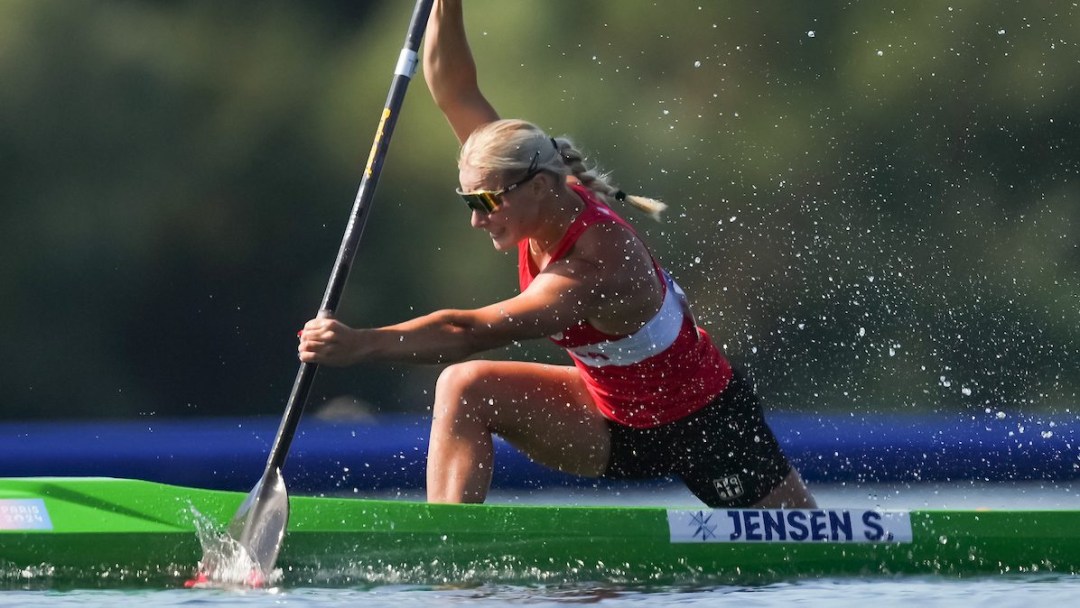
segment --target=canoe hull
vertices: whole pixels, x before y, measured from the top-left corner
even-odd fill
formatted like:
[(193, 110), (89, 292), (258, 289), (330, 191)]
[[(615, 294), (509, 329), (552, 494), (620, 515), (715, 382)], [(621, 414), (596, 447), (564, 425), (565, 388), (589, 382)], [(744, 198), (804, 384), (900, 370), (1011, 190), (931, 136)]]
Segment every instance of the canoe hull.
[[(630, 584), (705, 584), (764, 582), (802, 577), (896, 574), (979, 575), (1025, 572), (1080, 573), (1080, 511), (915, 511), (899, 513), (905, 530), (896, 538), (887, 538), (879, 524), (860, 530), (859, 518), (876, 518), (875, 511), (830, 509), (810, 512), (755, 512), (606, 507), (481, 505), (435, 505), (426, 503), (298, 496), (291, 499), (292, 515), (278, 564), (286, 584), (465, 584), (477, 582), (541, 582), (600, 581)], [(41, 581), (50, 585), (170, 585), (193, 575), (202, 552), (197, 531), (211, 526), (221, 530), (245, 497), (242, 493), (186, 488), (132, 480), (88, 478), (0, 479), (0, 578), (9, 586), (15, 581)], [(833, 530), (828, 518), (842, 516), (856, 519)], [(684, 533), (676, 530), (676, 519), (690, 526)]]

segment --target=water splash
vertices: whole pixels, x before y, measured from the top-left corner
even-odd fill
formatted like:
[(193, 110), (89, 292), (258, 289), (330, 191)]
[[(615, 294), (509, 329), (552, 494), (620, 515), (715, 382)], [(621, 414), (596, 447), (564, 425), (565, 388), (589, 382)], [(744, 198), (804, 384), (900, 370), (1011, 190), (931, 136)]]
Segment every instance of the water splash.
[(193, 505), (189, 505), (199, 542), (203, 552), (203, 556), (198, 565), (198, 575), (186, 585), (196, 587), (255, 588), (270, 587), (279, 583), (282, 577), (282, 571), (278, 568), (266, 574), (252, 557), (250, 552), (212, 520), (198, 511)]

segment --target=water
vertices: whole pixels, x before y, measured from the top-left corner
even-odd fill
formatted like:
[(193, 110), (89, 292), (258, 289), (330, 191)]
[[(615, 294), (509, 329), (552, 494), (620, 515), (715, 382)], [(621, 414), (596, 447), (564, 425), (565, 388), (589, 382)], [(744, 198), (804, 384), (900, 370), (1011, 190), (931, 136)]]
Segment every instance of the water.
[[(709, 585), (652, 586), (619, 585), (601, 582), (577, 582), (570, 584), (432, 586), (391, 584), (333, 587), (288, 587), (265, 590), (179, 589), (13, 589), (0, 592), (0, 606), (78, 606), (88, 608), (123, 606), (192, 606), (212, 608), (235, 606), (304, 606), (426, 607), (481, 605), (561, 606), (577, 604), (602, 604), (615, 607), (704, 606), (851, 606), (880, 608), (918, 605), (925, 607), (1014, 606), (1073, 605), (1080, 592), (1080, 576), (1049, 574), (1025, 574), (1008, 576), (955, 578), (939, 577), (887, 577), (797, 580), (758, 586)], [(822, 506), (878, 506), (897, 509), (938, 508), (1043, 509), (1080, 507), (1080, 483), (981, 483), (964, 481), (952, 484), (814, 487), (815, 494)], [(531, 503), (622, 504), (695, 506), (695, 499), (683, 490), (647, 488), (632, 490), (561, 489), (556, 492), (526, 494), (507, 492), (493, 494), (491, 502)]]
[(921, 608), (991, 606), (996, 607), (1071, 606), (1080, 591), (1080, 576), (1026, 576), (955, 580), (933, 578), (814, 580), (796, 581), (755, 587), (729, 586), (706, 588), (631, 588), (597, 584), (577, 584), (569, 586), (480, 586), (459, 589), (412, 586), (389, 586), (339, 589), (313, 588), (242, 592), (214, 590), (141, 590), (7, 591), (0, 594), (0, 606), (78, 606), (88, 608), (123, 606), (193, 606), (211, 608), (250, 606), (342, 607), (346, 606), (385, 607), (497, 606), (518, 605), (534, 607), (598, 604), (616, 607), (705, 606), (739, 606), (752, 607), (815, 606), (873, 608), (908, 607), (918, 603)]

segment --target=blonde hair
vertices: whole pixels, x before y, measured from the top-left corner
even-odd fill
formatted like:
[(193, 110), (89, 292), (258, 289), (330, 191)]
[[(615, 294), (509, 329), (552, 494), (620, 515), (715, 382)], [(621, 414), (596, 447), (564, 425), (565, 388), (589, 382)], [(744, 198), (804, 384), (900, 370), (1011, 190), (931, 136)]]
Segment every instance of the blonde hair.
[(504, 119), (488, 123), (476, 129), (462, 146), (459, 158), (459, 168), (467, 166), (477, 169), (501, 173), (513, 173), (523, 175), (531, 169), (537, 171), (547, 171), (564, 178), (571, 176), (609, 205), (613, 205), (615, 201), (624, 201), (659, 221), (660, 215), (668, 206), (662, 202), (652, 198), (627, 194), (609, 182), (609, 174), (600, 172), (587, 166), (585, 157), (567, 137), (552, 138), (534, 124), (519, 119)]

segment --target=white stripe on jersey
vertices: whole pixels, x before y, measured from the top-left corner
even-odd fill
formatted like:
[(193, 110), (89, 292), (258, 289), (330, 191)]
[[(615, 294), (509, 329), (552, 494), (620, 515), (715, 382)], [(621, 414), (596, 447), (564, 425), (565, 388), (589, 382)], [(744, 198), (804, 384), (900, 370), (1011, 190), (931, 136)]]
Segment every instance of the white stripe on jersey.
[(662, 271), (667, 287), (663, 304), (655, 316), (639, 330), (633, 334), (614, 340), (585, 345), (567, 349), (578, 359), (588, 367), (625, 366), (635, 364), (662, 352), (673, 344), (678, 337), (683, 325), (684, 311), (689, 310), (684, 293), (667, 273)]

